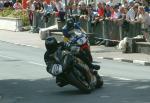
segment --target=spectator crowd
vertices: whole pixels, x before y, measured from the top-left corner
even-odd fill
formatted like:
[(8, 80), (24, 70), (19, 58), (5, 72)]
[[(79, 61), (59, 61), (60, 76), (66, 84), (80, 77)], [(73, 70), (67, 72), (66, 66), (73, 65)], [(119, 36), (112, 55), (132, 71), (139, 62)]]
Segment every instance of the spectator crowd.
[[(65, 16), (66, 14), (68, 15), (79, 16), (81, 20), (82, 19), (86, 19), (92, 23), (93, 22), (101, 21), (102, 20), (106, 19), (114, 21), (125, 20), (128, 22), (133, 23), (139, 22), (142, 23), (142, 29), (145, 31), (147, 31), (150, 26), (150, 1), (148, 0), (146, 3), (146, 0), (121, 0), (124, 1), (120, 3), (116, 3), (112, 0), (109, 0), (109, 2), (102, 2), (105, 0), (100, 0), (96, 2), (85, 3), (84, 0), (66, 0), (68, 1), (67, 6), (65, 6), (65, 2), (61, 2), (64, 0), (54, 0), (56, 1), (51, 0), (50, 3), (45, 2), (47, 1), (41, 0), (29, 0), (25, 3), (27, 4), (27, 8), (26, 8), (29, 12), (29, 19), (32, 26), (33, 16), (33, 12), (37, 12), (41, 14), (42, 14), (41, 20), (42, 19), (43, 19), (47, 21), (50, 16), (51, 15), (55, 14), (55, 15), (60, 17), (61, 20), (65, 20)], [(18, 2), (18, 0), (14, 3), (8, 0), (0, 0), (0, 7), (1, 11), (4, 7), (11, 7), (15, 9), (15, 10), (22, 9), (22, 7), (21, 3)]]

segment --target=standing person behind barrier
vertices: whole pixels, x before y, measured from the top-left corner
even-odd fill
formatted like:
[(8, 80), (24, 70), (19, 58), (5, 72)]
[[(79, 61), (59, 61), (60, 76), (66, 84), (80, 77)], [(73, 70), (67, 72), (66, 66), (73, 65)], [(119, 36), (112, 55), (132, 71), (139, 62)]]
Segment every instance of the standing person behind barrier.
[(104, 17), (104, 4), (100, 2), (99, 1), (97, 5), (98, 7), (97, 11), (98, 13), (99, 19), (103, 19)]
[(127, 11), (125, 7), (123, 6), (122, 5), (119, 9), (120, 13), (120, 15), (119, 19), (121, 19), (125, 20), (126, 18)]
[(42, 14), (42, 19), (46, 20), (44, 21), (47, 22), (48, 22), (48, 19), (53, 12), (53, 9), (51, 4), (47, 4), (47, 2), (43, 2), (43, 6), (44, 8), (42, 12), (43, 16)]
[(138, 11), (138, 13), (137, 20), (141, 22), (142, 24), (142, 30), (144, 35), (146, 39), (146, 42), (148, 37), (149, 39), (150, 35), (149, 33), (148, 35), (148, 29), (150, 26), (150, 17), (148, 13), (146, 12), (145, 11), (143, 6), (139, 6)]
[(88, 23), (88, 32), (90, 32), (91, 34), (92, 30), (92, 26), (94, 26), (95, 20), (96, 15), (97, 17), (97, 12), (96, 14), (93, 10), (92, 4), (88, 4), (87, 9), (88, 13), (87, 17)]
[(72, 15), (77, 15), (78, 13), (77, 4), (74, 3), (72, 6)]
[(114, 6), (114, 4), (113, 0), (109, 0), (110, 1), (106, 3), (109, 4), (107, 5)]
[(115, 19), (115, 15), (114, 6), (111, 6), (110, 9), (111, 13), (110, 20), (111, 20)]
[(134, 6), (130, 8), (131, 9), (127, 12), (126, 16), (126, 20), (130, 22), (132, 22), (136, 21), (136, 19), (138, 11), (138, 5), (136, 3)]
[(13, 3), (9, 0), (5, 0), (4, 3), (4, 7), (6, 8), (11, 7), (9, 8), (13, 7)]
[(29, 19), (29, 21), (32, 28), (33, 25), (33, 12), (35, 11), (35, 7), (33, 3), (33, 0), (29, 0), (25, 3), (27, 3), (27, 8)]
[(58, 11), (57, 14), (58, 18), (62, 21), (64, 21), (65, 20), (64, 16), (65, 18), (65, 9), (64, 5), (61, 0), (56, 0), (56, 7)]
[(148, 29), (148, 28), (150, 25), (150, 17), (148, 13), (146, 12), (145, 11), (143, 6), (139, 6), (138, 10), (138, 14), (137, 18), (142, 24), (142, 28), (144, 28)]
[(80, 1), (78, 4), (78, 8), (79, 12), (78, 10), (79, 14), (80, 15), (87, 15), (88, 14), (86, 8), (86, 3), (84, 1)]
[(85, 2), (84, 1), (80, 1), (78, 4), (78, 14), (80, 17), (80, 19), (84, 19), (83, 20), (87, 18), (88, 10), (87, 12), (86, 6), (87, 6)]
[(88, 44), (88, 39), (86, 35), (84, 35), (86, 34), (82, 32), (80, 28), (77, 24), (74, 24), (74, 20), (72, 19), (68, 19), (66, 25), (63, 27), (62, 32), (63, 30), (63, 34), (67, 39), (68, 37), (68, 41), (66, 42), (62, 42), (62, 45), (66, 48), (71, 49), (73, 45), (74, 46), (78, 46), (80, 49), (80, 50), (76, 56), (83, 60), (89, 67), (91, 69), (95, 69), (97, 70), (101, 68), (97, 65), (93, 65), (92, 62), (93, 61), (92, 56), (90, 50), (90, 48)]
[(53, 1), (50, 2), (50, 3), (52, 7), (53, 11), (58, 12), (57, 8), (56, 7), (56, 3)]
[(15, 10), (19, 10), (23, 8), (22, 7), (21, 3), (17, 0), (16, 1), (13, 6), (13, 7)]
[(0, 11), (3, 10), (4, 6), (4, 2), (0, 0)]
[(110, 5), (106, 4), (104, 11), (104, 16), (107, 20), (108, 17), (109, 19), (111, 15), (110, 6)]

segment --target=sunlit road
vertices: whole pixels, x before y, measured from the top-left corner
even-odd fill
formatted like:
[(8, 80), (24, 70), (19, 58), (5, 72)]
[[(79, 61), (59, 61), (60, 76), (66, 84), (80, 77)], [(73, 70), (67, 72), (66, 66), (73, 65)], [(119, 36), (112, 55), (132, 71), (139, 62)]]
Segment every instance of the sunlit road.
[(150, 67), (132, 64), (106, 60), (98, 59), (98, 54), (93, 54), (95, 62), (96, 63), (101, 65), (101, 69), (99, 72), (104, 78), (104, 87), (100, 89), (94, 91), (90, 94), (83, 94), (75, 88), (69, 85), (62, 88), (58, 87), (55, 83), (55, 78), (48, 74), (45, 69), (45, 65), (43, 59), (43, 55), (45, 51), (44, 49), (40, 49), (29, 47), (16, 45), (4, 42), (0, 42), (0, 103), (150, 103)]

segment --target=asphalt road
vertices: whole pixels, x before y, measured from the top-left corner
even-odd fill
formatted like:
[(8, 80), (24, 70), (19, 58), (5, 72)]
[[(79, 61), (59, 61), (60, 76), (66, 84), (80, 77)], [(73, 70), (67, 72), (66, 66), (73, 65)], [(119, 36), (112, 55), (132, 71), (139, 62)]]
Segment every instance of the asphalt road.
[(29, 47), (16, 45), (4, 42), (0, 42), (0, 103), (61, 103), (117, 103), (150, 103), (150, 75), (149, 77), (150, 71), (149, 67), (134, 64), (118, 62), (115, 61), (98, 59), (98, 53), (93, 53), (94, 59), (97, 64), (101, 65), (101, 70), (98, 72), (103, 75), (104, 81), (104, 87), (100, 89), (94, 91), (90, 94), (84, 94), (82, 93), (72, 86), (68, 85), (68, 86), (62, 88), (58, 87), (55, 83), (55, 78), (48, 74), (45, 69), (45, 64), (43, 60), (43, 55), (45, 51), (44, 49), (40, 49)]

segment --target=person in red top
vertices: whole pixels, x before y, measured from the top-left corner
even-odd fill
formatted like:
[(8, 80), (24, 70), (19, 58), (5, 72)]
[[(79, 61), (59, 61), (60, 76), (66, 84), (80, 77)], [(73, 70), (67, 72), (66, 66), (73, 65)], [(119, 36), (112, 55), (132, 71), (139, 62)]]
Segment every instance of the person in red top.
[(104, 17), (104, 7), (102, 3), (100, 2), (99, 1), (97, 5), (98, 7), (98, 11), (97, 9), (98, 15), (101, 19), (102, 18)]

